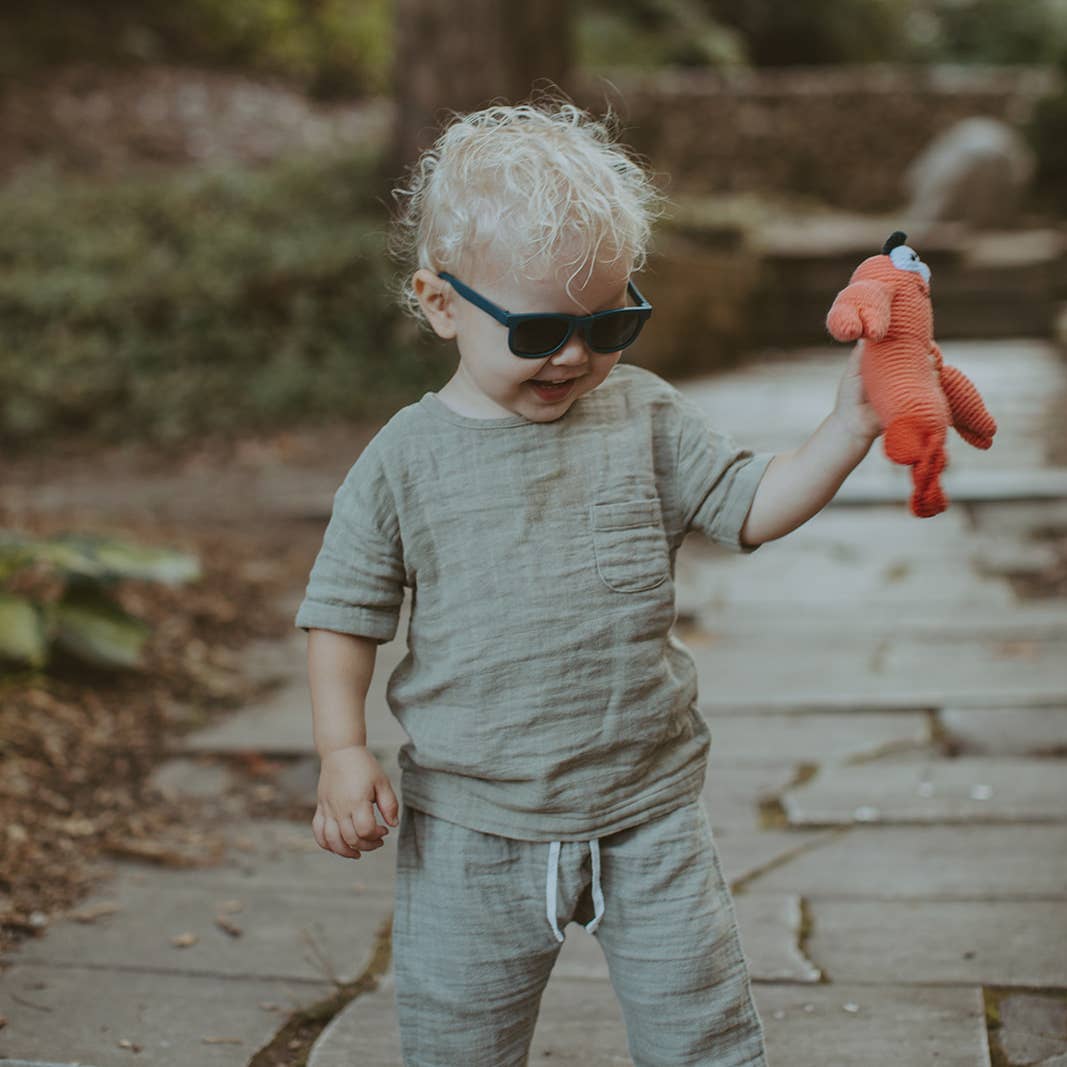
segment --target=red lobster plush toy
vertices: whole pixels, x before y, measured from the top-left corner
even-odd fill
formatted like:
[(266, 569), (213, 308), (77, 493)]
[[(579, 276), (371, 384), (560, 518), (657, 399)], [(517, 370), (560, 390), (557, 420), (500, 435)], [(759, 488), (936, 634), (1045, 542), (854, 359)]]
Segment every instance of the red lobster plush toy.
[(948, 425), (953, 425), (965, 441), (983, 450), (990, 448), (997, 426), (973, 383), (960, 370), (943, 363), (940, 349), (934, 341), (929, 268), (909, 246), (903, 232), (895, 231), (885, 242), (881, 254), (867, 258), (855, 270), (847, 287), (839, 292), (826, 318), (827, 329), (834, 338), (845, 343), (862, 338), (861, 375), (866, 395), (885, 428), (884, 452), (892, 462), (911, 465), (914, 490), (910, 502), (912, 514), (929, 518), (945, 510), (949, 502), (938, 480), (948, 461), (945, 446)]

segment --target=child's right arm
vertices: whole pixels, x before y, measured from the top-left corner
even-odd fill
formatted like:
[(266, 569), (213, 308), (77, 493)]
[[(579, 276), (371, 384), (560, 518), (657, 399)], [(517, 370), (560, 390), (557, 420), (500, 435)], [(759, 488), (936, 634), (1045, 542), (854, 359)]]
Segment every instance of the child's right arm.
[(387, 775), (366, 745), (365, 701), (372, 677), (377, 648), (375, 639), (312, 627), (308, 632), (308, 672), (312, 703), (314, 741), (321, 760), (317, 810), (311, 824), (318, 846), (349, 858), (360, 858), (361, 852), (379, 848), (389, 829), (376, 823), (373, 807), (374, 802), (389, 823), (396, 826), (399, 805)]

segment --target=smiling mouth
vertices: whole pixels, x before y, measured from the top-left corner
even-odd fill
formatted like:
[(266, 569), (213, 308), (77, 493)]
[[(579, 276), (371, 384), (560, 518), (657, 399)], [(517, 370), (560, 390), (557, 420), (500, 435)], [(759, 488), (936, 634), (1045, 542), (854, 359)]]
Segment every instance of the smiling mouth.
[(574, 382), (578, 379), (571, 378), (547, 382), (531, 378), (530, 383), (535, 392), (543, 399), (556, 402), (562, 399), (572, 391)]

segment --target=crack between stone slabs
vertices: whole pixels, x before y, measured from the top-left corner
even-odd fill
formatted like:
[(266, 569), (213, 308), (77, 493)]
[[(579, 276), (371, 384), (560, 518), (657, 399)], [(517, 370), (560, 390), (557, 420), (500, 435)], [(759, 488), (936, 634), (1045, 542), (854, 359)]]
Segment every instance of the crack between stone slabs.
[(1001, 989), (984, 985), (980, 987), (982, 999), (984, 1018), (987, 1056), (991, 1067), (1012, 1067), (1001, 1045), (998, 1032), (1001, 1026), (1000, 1007), (1000, 1002)]
[(736, 896), (747, 891), (751, 882), (784, 864), (808, 852), (829, 844), (844, 835), (853, 831), (854, 826), (835, 826), (817, 840), (804, 842), (773, 858), (749, 873), (730, 883), (731, 892)]
[[(876, 895), (863, 893), (823, 891), (818, 890), (805, 894), (808, 899), (824, 901), (848, 901), (868, 903), (906, 903), (910, 904), (927, 903), (989, 903), (993, 904), (1010, 903), (1062, 903), (1067, 899), (1067, 895), (1033, 895), (1029, 896), (1011, 895), (977, 895), (973, 896), (959, 895)], [(756, 895), (760, 895), (757, 889)]]
[(388, 970), (391, 960), (392, 914), (383, 921), (376, 934), (371, 958), (363, 973), (349, 983), (340, 983), (331, 975), (335, 991), (326, 997), (294, 1012), (273, 1037), (252, 1056), (245, 1067), (276, 1067), (282, 1063), (287, 1067), (306, 1067), (307, 1059), (316, 1043), (326, 1029), (351, 1001), (362, 995), (376, 991), (381, 977)]
[(1025, 816), (1004, 816), (969, 814), (946, 815), (933, 818), (921, 818), (889, 817), (879, 814), (877, 818), (867, 819), (851, 819), (846, 823), (843, 818), (830, 821), (796, 819), (788, 823), (788, 828), (796, 830), (824, 830), (852, 826), (885, 826), (919, 828), (938, 826), (959, 826), (964, 825), (987, 826), (1055, 826), (1067, 823), (1067, 815)]
[(814, 919), (807, 898), (799, 895), (798, 900), (800, 919), (796, 933), (796, 948), (802, 959), (818, 973), (817, 984), (831, 984), (831, 979), (826, 969), (816, 963), (809, 952), (807, 943), (812, 933), (814, 925)]
[(929, 736), (920, 740), (906, 738), (891, 740), (866, 751), (854, 754), (840, 761), (839, 766), (853, 766), (876, 762), (886, 756), (902, 752), (927, 752), (929, 747), (933, 743), (933, 738)]
[(796, 763), (792, 780), (785, 785), (777, 792), (760, 797), (758, 801), (759, 821), (760, 828), (764, 830), (785, 829), (792, 827), (781, 798), (790, 790), (802, 785), (814, 778), (820, 769), (818, 763), (808, 762)]
[(285, 982), (320, 985), (333, 979), (288, 975), (249, 973), (222, 973), (214, 970), (182, 969), (140, 966), (131, 964), (105, 964), (88, 962), (57, 960), (20, 956), (4, 962), (4, 972), (17, 967), (46, 968), (60, 970), (85, 970), (101, 972), (139, 974), (183, 978), (210, 978), (231, 981), (242, 981)]
[(18, 1059), (11, 1059), (0, 1057), (0, 1067), (93, 1067), (93, 1065), (80, 1061), (57, 1063), (49, 1061), (33, 1061)]

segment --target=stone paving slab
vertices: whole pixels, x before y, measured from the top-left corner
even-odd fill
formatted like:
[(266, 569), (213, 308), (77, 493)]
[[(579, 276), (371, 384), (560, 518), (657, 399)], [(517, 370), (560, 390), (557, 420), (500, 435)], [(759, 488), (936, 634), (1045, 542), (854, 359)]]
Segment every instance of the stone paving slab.
[[(1054, 343), (1033, 338), (986, 341), (953, 340), (943, 346), (945, 361), (965, 373), (976, 386), (999, 424), (991, 450), (976, 450), (950, 429), (948, 442), (949, 466), (944, 473), (946, 487), (950, 475), (973, 470), (985, 476), (1000, 471), (1025, 474), (1048, 466), (1048, 420), (1058, 418), (1067, 380), (1067, 368)], [(719, 424), (755, 450), (781, 450), (795, 448), (805, 440), (832, 409), (837, 386), (853, 346), (830, 344), (754, 355), (732, 370), (684, 380), (678, 386)], [(845, 482), (842, 491), (869, 480), (875, 484), (892, 474), (907, 477), (908, 471), (889, 462), (879, 440)]]
[[(85, 965), (109, 969), (136, 967), (163, 972), (243, 977), (349, 981), (360, 975), (371, 959), (379, 930), (392, 914), (392, 894), (353, 892), (347, 897), (282, 889), (258, 879), (236, 888), (169, 872), (140, 884), (121, 878), (103, 892), (90, 894), (81, 906), (88, 909), (100, 904), (118, 904), (118, 910), (89, 924), (65, 919), (52, 924), (44, 938), (22, 944), (17, 962), (58, 967)], [(215, 920), (219, 914), (243, 932), (232, 937)], [(177, 948), (171, 939), (195, 934), (196, 943)]]
[[(937, 604), (950, 605), (955, 614), (966, 608), (1009, 608), (1016, 600), (1008, 583), (996, 574), (984, 578), (975, 572), (975, 561), (990, 544), (972, 534), (965, 509), (950, 510), (931, 520), (919, 520), (904, 508), (869, 506), (861, 510), (828, 507), (783, 538), (765, 543), (754, 556), (740, 561), (698, 533), (690, 533), (676, 557), (676, 585), (685, 608), (762, 605), (804, 604), (804, 613), (831, 607), (849, 611), (853, 621), (857, 607), (865, 612), (886, 607), (924, 608), (928, 614)], [(788, 616), (779, 619), (778, 628), (789, 623)]]
[(802, 853), (806, 849), (827, 840), (839, 831), (831, 829), (811, 830), (766, 830), (750, 832), (736, 830), (715, 832), (714, 836), (724, 873), (731, 887), (735, 887), (787, 857)]
[(824, 899), (816, 897), (808, 900), (813, 925), (805, 946), (811, 959), (828, 974), (830, 981), (989, 984), (1020, 987), (1067, 986), (1067, 901), (923, 901)]
[(840, 632), (831, 644), (821, 635), (782, 629), (765, 633), (759, 640), (721, 630), (686, 641), (697, 667), (700, 705), (711, 713), (721, 708), (771, 710), (940, 707), (945, 705), (976, 706), (1022, 706), (1062, 704), (1064, 689), (1063, 663), (1067, 661), (1067, 634), (1023, 641), (994, 638), (958, 639), (936, 635), (890, 637), (866, 636), (854, 626), (852, 632)]
[(714, 834), (720, 840), (734, 836), (749, 836), (761, 830), (760, 811), (760, 799), (778, 796), (794, 779), (794, 769), (787, 765), (773, 765), (732, 766), (723, 765), (709, 766), (701, 796)]
[[(291, 1013), (333, 993), (330, 983), (248, 978), (237, 980), (200, 973), (160, 973), (147, 969), (113, 969), (86, 965), (42, 966), (20, 961), (4, 972), (0, 988), (0, 1011), (9, 1021), (0, 1032), (0, 1065), (10, 1059), (78, 1063), (86, 1067), (128, 1067), (132, 1063), (153, 1067), (244, 1067), (254, 1053), (274, 1036)], [(119, 1046), (120, 1039), (136, 1043), (140, 1050)], [(205, 1038), (230, 1040), (209, 1042)]]
[(741, 942), (754, 980), (814, 983), (821, 979), (821, 971), (799, 947), (802, 919), (800, 897), (792, 893), (756, 895), (745, 893), (735, 897), (734, 903)]
[(972, 517), (972, 530), (990, 545), (1023, 541), (1031, 543), (1043, 531), (1050, 529), (1067, 530), (1067, 495), (1058, 499), (1029, 504), (1015, 502), (1008, 506), (997, 503), (976, 503), (969, 509)]
[(765, 1027), (770, 1067), (916, 1067), (935, 1064), (939, 1067), (989, 1067), (983, 1003), (979, 988), (913, 988), (885, 985), (858, 985), (840, 984), (805, 987), (755, 984), (753, 993)]
[[(953, 504), (1019, 501), (1057, 501), (1067, 494), (1067, 468), (1034, 469), (1029, 471), (1001, 470), (954, 470), (950, 468), (944, 471), (941, 481), (950, 509)], [(911, 483), (899, 483), (898, 475), (891, 484), (887, 476), (864, 472), (852, 485), (846, 480), (830, 506), (899, 502), (903, 511), (912, 493)], [(959, 449), (968, 447), (961, 441), (957, 443), (950, 439), (949, 450), (950, 462), (955, 459)]]
[(719, 765), (736, 766), (754, 764), (795, 764), (799, 762), (839, 763), (860, 757), (869, 757), (887, 748), (924, 749), (930, 744), (928, 718), (919, 712), (875, 713), (861, 715), (845, 713), (825, 714), (771, 714), (760, 716), (720, 716), (712, 713), (707, 716), (712, 739), (709, 751), (709, 774), (714, 774)]
[(782, 804), (791, 825), (830, 825), (856, 822), (1033, 821), (1067, 821), (1067, 778), (1059, 761), (1010, 758), (963, 757), (958, 759), (885, 761), (853, 766), (826, 766), (812, 779), (782, 793)]
[[(967, 611), (949, 601), (905, 602), (896, 605), (875, 603), (865, 604), (862, 617), (864, 635), (882, 639), (906, 636), (915, 640), (935, 638), (945, 641), (968, 641), (977, 639), (1048, 640), (1060, 636), (1067, 627), (1067, 600), (1049, 598), (1040, 600), (1019, 601), (995, 610)], [(749, 640), (777, 631), (795, 633), (798, 627), (779, 601), (753, 602), (693, 607), (701, 614), (707, 643), (719, 640), (727, 633)], [(842, 634), (851, 635), (856, 627), (856, 604), (811, 603), (804, 608), (803, 635), (821, 638), (823, 642), (839, 642)], [(678, 627), (678, 635), (688, 645), (693, 623), (685, 616)]]
[(1006, 993), (998, 998), (997, 1008), (1001, 1025), (996, 1032), (996, 1040), (1011, 1064), (1046, 1065), (1057, 1059), (1067, 1058), (1067, 996), (1061, 991), (1054, 994)]
[[(978, 988), (918, 989), (887, 985), (821, 985), (755, 984), (752, 991), (764, 1025), (770, 1067), (892, 1067), (936, 1063), (942, 1067), (988, 1067), (982, 998)], [(632, 1067), (621, 1009), (609, 981), (567, 976), (553, 971), (543, 994), (530, 1052), (529, 1063), (550, 1063), (562, 1067)], [(402, 1061), (396, 1020), (394, 975), (391, 969), (373, 993), (356, 999), (320, 1035), (307, 1067), (399, 1067)]]
[(942, 898), (1067, 898), (1067, 826), (934, 825), (930, 826), (863, 826), (830, 836), (747, 883), (746, 893), (794, 892), (804, 896), (937, 899)]
[(1061, 756), (1067, 754), (1067, 702), (1060, 708), (946, 708), (939, 711), (938, 718), (949, 739), (959, 746), (960, 751), (971, 754), (1026, 755), (1052, 754)]

